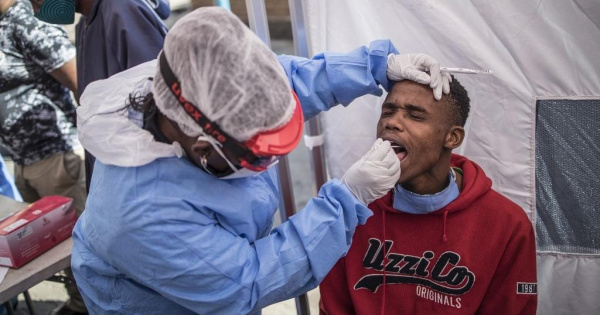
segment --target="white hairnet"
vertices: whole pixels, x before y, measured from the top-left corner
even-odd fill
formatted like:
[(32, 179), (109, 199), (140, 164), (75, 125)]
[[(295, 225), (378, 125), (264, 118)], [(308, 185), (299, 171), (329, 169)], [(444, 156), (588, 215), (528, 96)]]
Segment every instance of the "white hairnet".
[[(227, 10), (217, 7), (207, 7), (195, 10), (179, 20), (167, 34), (163, 52), (173, 72), (181, 84), (183, 97), (195, 105), (211, 120), (216, 123), (227, 133), (239, 141), (245, 141), (262, 131), (274, 129), (283, 125), (291, 118), (295, 106), (288, 81), (283, 69), (273, 52), (265, 45), (234, 15)], [(152, 88), (158, 109), (167, 117), (176, 122), (185, 134), (193, 137), (203, 135), (201, 127), (187, 115), (165, 83), (158, 67)]]

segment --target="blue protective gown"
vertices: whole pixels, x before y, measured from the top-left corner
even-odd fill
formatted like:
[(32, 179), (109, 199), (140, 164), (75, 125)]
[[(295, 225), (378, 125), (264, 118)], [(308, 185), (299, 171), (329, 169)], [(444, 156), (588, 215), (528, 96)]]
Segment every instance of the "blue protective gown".
[[(222, 180), (209, 175), (186, 159), (173, 157), (157, 159), (146, 165), (135, 167), (121, 167), (96, 163), (86, 209), (74, 228), (72, 266), (76, 279), (89, 311), (93, 314), (246, 314), (273, 303), (294, 297), (316, 287), (337, 261), (347, 252), (356, 226), (363, 223), (373, 213), (358, 201), (341, 181), (334, 179), (322, 186), (317, 197), (311, 199), (305, 208), (272, 231), (273, 216), (278, 207), (278, 175), (275, 167), (257, 176), (231, 180)], [(359, 95), (383, 93), (377, 85), (389, 88), (386, 73), (387, 55), (396, 51), (389, 41), (378, 41), (347, 54), (323, 53), (310, 60), (283, 55), (279, 59), (301, 101), (306, 119), (339, 103), (346, 104)]]

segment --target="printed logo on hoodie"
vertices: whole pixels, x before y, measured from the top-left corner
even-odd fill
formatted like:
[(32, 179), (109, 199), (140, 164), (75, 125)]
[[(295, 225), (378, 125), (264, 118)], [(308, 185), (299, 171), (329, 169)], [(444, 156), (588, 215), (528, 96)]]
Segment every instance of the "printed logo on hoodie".
[[(437, 257), (433, 251), (425, 251), (421, 257), (390, 252), (394, 241), (385, 241), (385, 255), (384, 246), (380, 240), (371, 237), (369, 241), (369, 246), (363, 260), (363, 264), (366, 269), (373, 269), (379, 271), (385, 270), (385, 285), (400, 284), (414, 284), (432, 289), (439, 292), (452, 295), (461, 295), (470, 291), (475, 281), (475, 275), (465, 266), (460, 265), (460, 255), (451, 251), (446, 251)], [(384, 282), (383, 274), (377, 273), (364, 276), (355, 284), (354, 289), (366, 289), (374, 293)], [(384, 266), (384, 254), (387, 259)]]

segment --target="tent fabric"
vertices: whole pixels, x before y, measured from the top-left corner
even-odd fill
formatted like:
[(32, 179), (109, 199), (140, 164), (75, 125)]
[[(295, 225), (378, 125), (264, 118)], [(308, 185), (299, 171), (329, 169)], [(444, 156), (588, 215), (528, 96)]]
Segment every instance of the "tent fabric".
[[(560, 253), (544, 252), (538, 252), (537, 258), (538, 286), (538, 314), (600, 314), (600, 309), (598, 299), (600, 296), (600, 287), (598, 284), (598, 275), (600, 275), (600, 259), (595, 255), (572, 255), (566, 256)], [(543, 279), (539, 278), (543, 275)]]
[(538, 100), (536, 114), (536, 223), (537, 247), (539, 251), (551, 251), (580, 254), (600, 254), (600, 216), (597, 211), (600, 207), (600, 199), (598, 195), (600, 188), (600, 123), (600, 100), (573, 99), (571, 100)]
[[(308, 36), (312, 54), (322, 51), (348, 51), (376, 39), (389, 38), (402, 53), (422, 52), (434, 56), (444, 66), (494, 70), (492, 75), (454, 74), (467, 89), (471, 100), (471, 112), (466, 127), (467, 135), (463, 144), (456, 152), (467, 156), (482, 166), (493, 181), (495, 189), (521, 206), (535, 225), (536, 219), (535, 175), (536, 151), (536, 103), (540, 99), (600, 98), (600, 63), (597, 56), (600, 49), (600, 3), (596, 0), (511, 0), (501, 1), (467, 0), (455, 1), (420, 0), (385, 1), (307, 0), (305, 7)], [(347, 168), (367, 151), (374, 138), (383, 97), (368, 96), (358, 99), (347, 108), (337, 107), (321, 115), (329, 173), (331, 177), (341, 177)], [(573, 285), (599, 290), (598, 269), (591, 267), (600, 265), (600, 255), (586, 256), (587, 264), (581, 264), (579, 257), (572, 253), (558, 252), (551, 256), (539, 254), (539, 314), (600, 313), (600, 299), (580, 298), (581, 303), (558, 304), (566, 300), (553, 298)], [(574, 269), (565, 268), (570, 264), (577, 265)], [(574, 277), (585, 283), (575, 283)]]

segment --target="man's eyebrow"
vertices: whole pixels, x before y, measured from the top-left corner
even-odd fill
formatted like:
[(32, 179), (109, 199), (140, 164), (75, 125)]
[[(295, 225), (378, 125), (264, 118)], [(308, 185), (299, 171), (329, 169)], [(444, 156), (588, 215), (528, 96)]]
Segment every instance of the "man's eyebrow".
[(382, 108), (387, 109), (396, 109), (399, 107), (395, 104), (390, 102), (386, 102), (382, 104)]
[(427, 113), (427, 110), (423, 107), (417, 105), (411, 104), (406, 104), (405, 106), (404, 104), (404, 109), (408, 111), (415, 111), (425, 113)]

